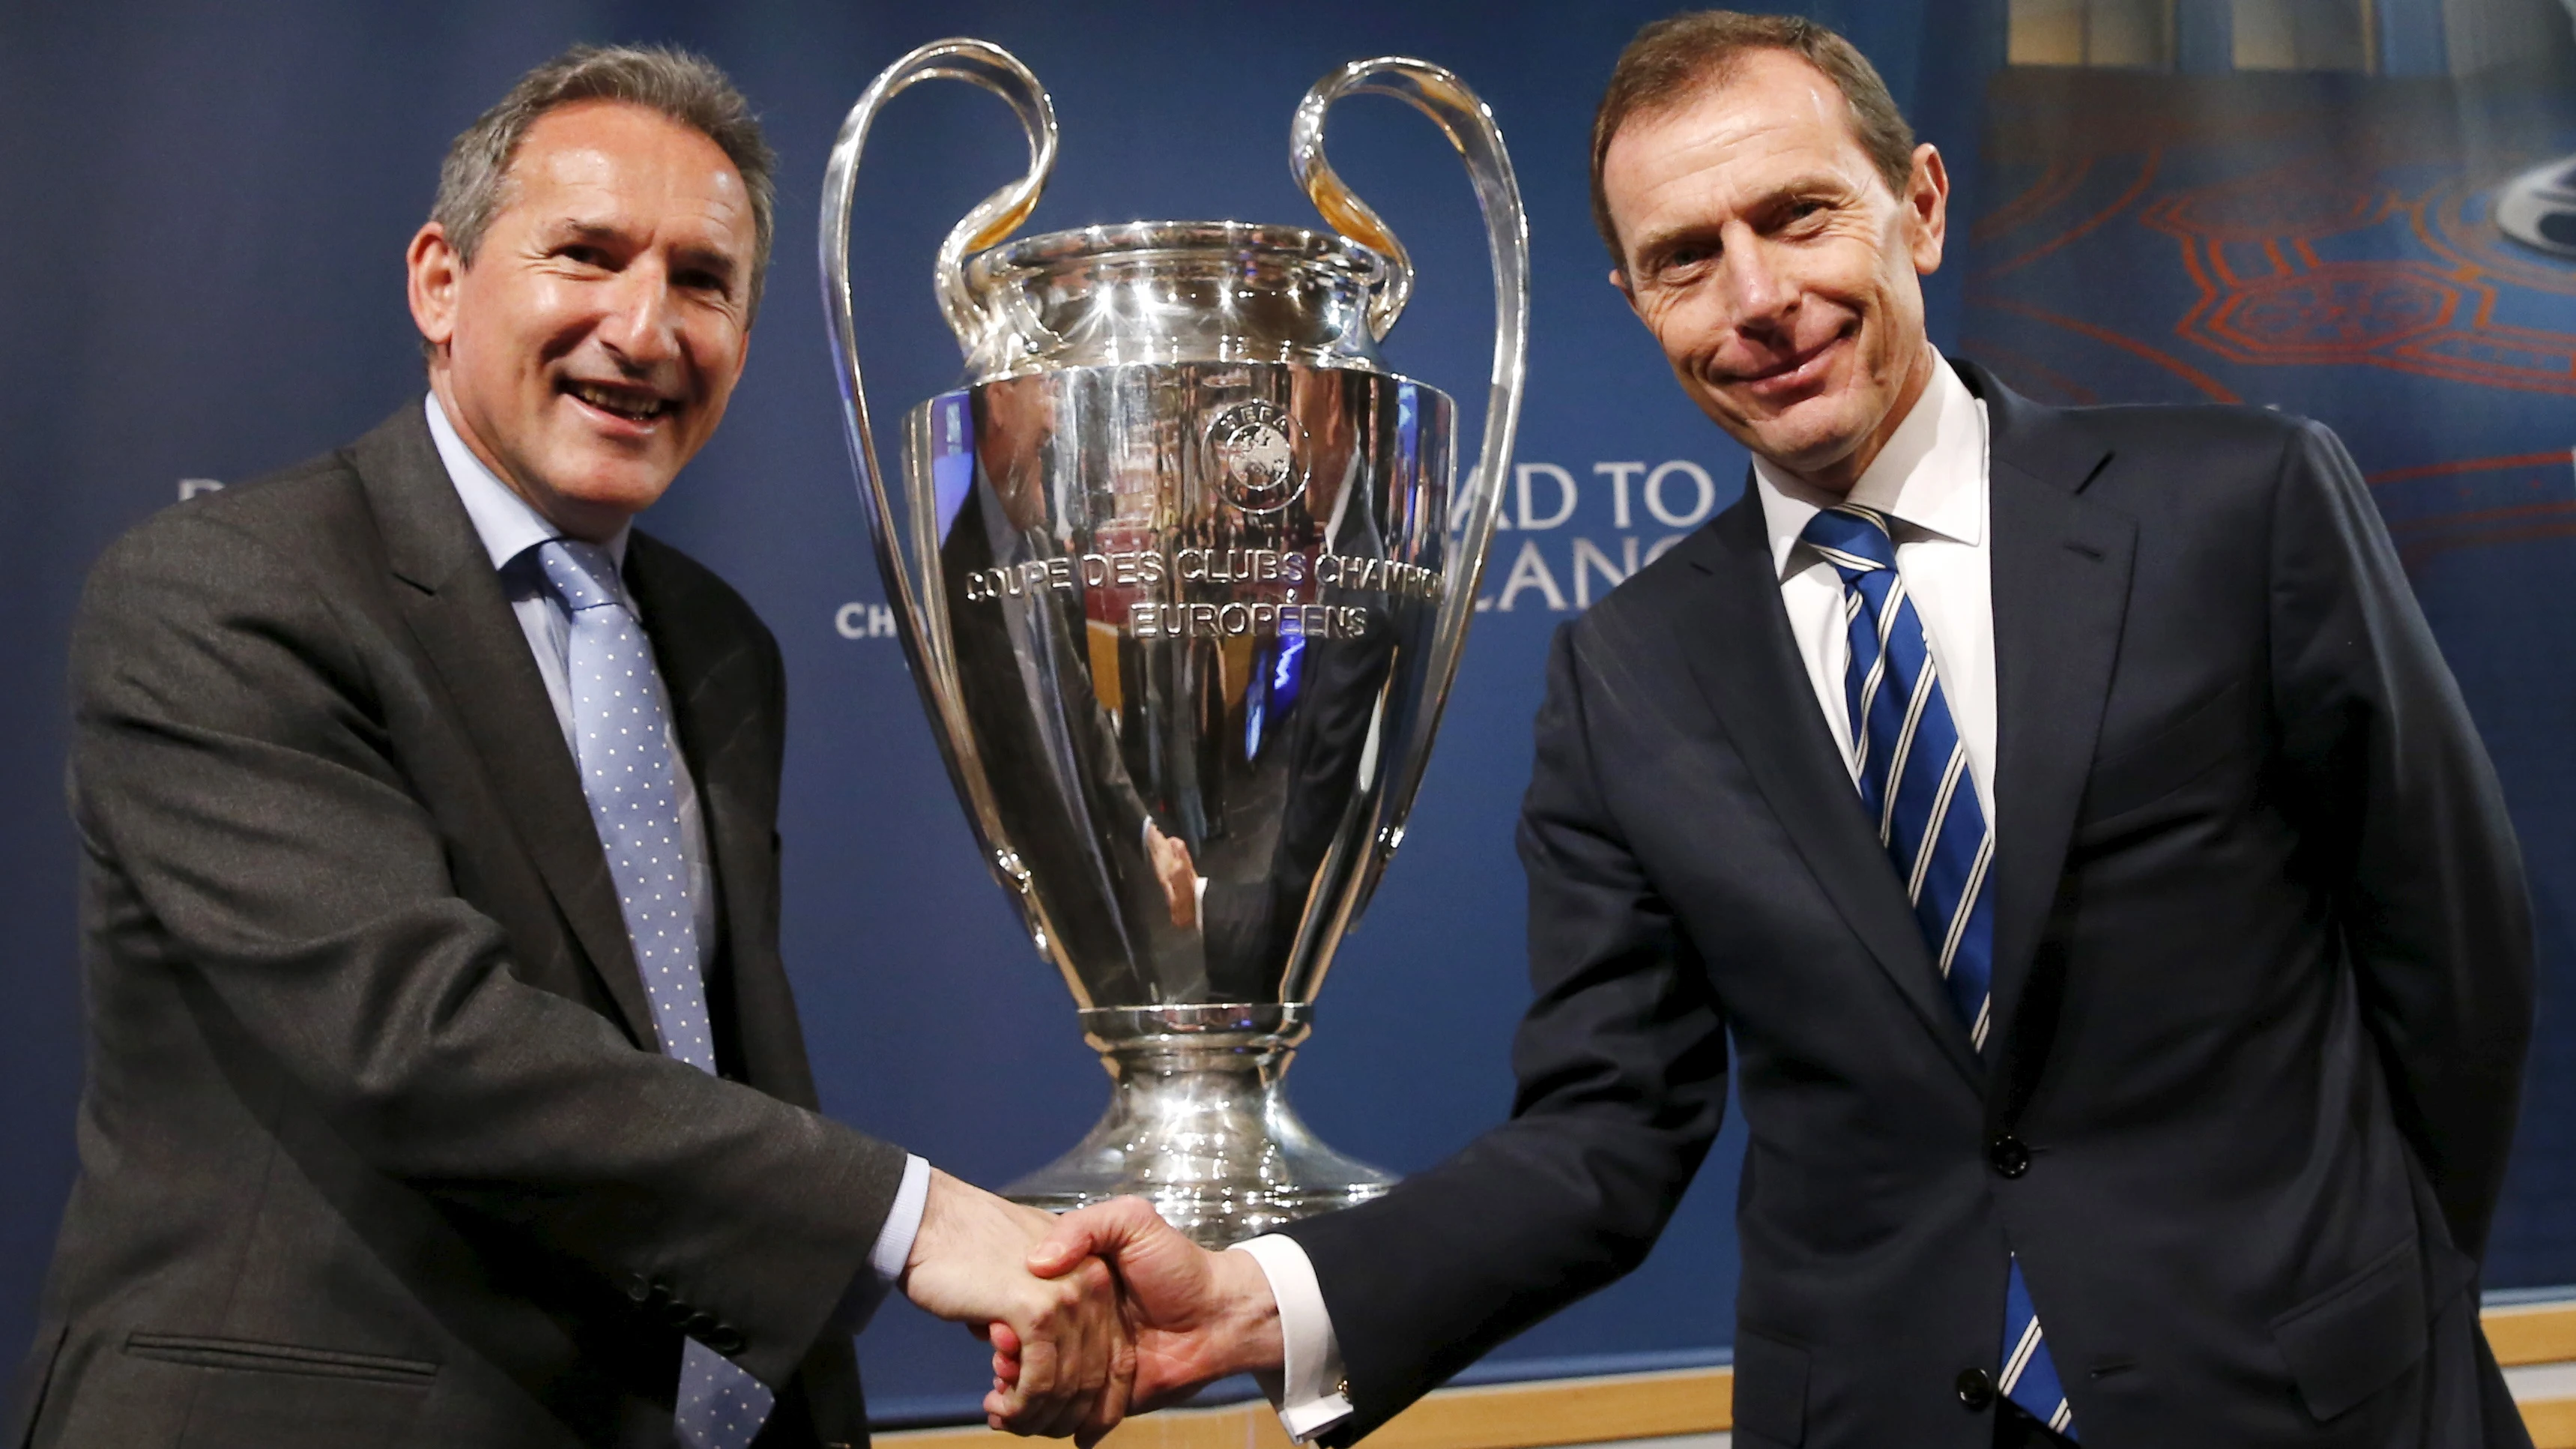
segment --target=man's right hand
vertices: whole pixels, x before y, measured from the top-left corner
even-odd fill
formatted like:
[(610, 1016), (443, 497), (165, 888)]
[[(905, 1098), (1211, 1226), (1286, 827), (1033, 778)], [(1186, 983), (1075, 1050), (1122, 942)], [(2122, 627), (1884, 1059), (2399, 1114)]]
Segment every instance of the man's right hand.
[(1194, 861), (1185, 842), (1165, 834), (1149, 820), (1145, 828), (1145, 839), (1150, 862), (1165, 896), (1170, 920), (1175, 929), (1189, 930), (1197, 928), (1198, 886)]
[(1013, 1350), (1019, 1368), (1011, 1382), (998, 1382), (984, 1402), (991, 1427), (1021, 1434), (1074, 1435), (1087, 1447), (1114, 1426), (1126, 1411), (1136, 1358), (1118, 1309), (1115, 1282), (1099, 1258), (1049, 1256), (1054, 1272), (1040, 1277), (1026, 1262), (1056, 1222), (1047, 1214), (1000, 1198), (933, 1168), (923, 1213), (901, 1281), (902, 1291), (918, 1306), (937, 1317), (963, 1323)]
[[(1046, 1237), (1028, 1254), (1027, 1267), (1041, 1276), (1077, 1275), (1105, 1259), (1114, 1266), (1122, 1291), (1135, 1368), (1131, 1407), (1138, 1413), (1159, 1407), (1217, 1379), (1238, 1373), (1275, 1374), (1283, 1368), (1284, 1346), (1274, 1294), (1258, 1262), (1247, 1253), (1206, 1251), (1170, 1227), (1143, 1198), (1127, 1197), (1055, 1218)], [(1009, 1380), (1014, 1363), (1005, 1346), (997, 1346), (996, 1377)], [(1024, 1379), (1032, 1364), (1023, 1355), (1017, 1368)]]

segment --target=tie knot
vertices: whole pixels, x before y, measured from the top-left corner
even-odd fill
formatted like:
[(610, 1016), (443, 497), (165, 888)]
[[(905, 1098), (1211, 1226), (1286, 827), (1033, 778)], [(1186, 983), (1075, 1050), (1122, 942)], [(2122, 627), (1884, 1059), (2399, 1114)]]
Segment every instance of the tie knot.
[(1846, 580), (1868, 572), (1894, 568), (1896, 550), (1885, 517), (1872, 509), (1846, 503), (1818, 512), (1803, 530), (1802, 538), (1826, 557)]
[(617, 589), (618, 569), (606, 549), (598, 545), (558, 537), (539, 545), (539, 560), (548, 586), (570, 611), (577, 612), (592, 608), (623, 603)]

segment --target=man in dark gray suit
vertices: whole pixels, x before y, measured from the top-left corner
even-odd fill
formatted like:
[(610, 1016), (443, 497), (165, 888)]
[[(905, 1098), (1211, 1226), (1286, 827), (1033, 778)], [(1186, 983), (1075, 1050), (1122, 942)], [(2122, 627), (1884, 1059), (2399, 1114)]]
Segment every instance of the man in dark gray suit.
[(94, 571), (75, 629), (72, 802), (84, 849), (82, 915), (90, 1039), (75, 1185), (6, 1444), (64, 1445), (803, 1445), (864, 1443), (867, 1427), (849, 1335), (891, 1285), (931, 1311), (1039, 1348), (1044, 1371), (987, 1401), (997, 1425), (1062, 1433), (1115, 1418), (1124, 1382), (1104, 1271), (1044, 1282), (1020, 1262), (1045, 1222), (820, 1115), (778, 951), (777, 834), (785, 684), (774, 639), (732, 589), (631, 525), (714, 431), (742, 368), (771, 236), (771, 158), (740, 95), (705, 61), (665, 50), (577, 50), (535, 71), (452, 146), (432, 217), (409, 248), (410, 304), (426, 346), (430, 391), (346, 450), (157, 516), (113, 546)]
[(1621, 290), (1696, 403), (1756, 456), (1747, 496), (1557, 635), (1518, 842), (1530, 881), (1531, 1004), (1517, 1040), (1514, 1118), (1379, 1200), (1210, 1256), (1126, 1201), (1065, 1220), (1052, 1247), (1113, 1252), (1141, 1325), (1139, 1401), (1236, 1369), (1276, 1374), (1289, 1429), (1346, 1444), (1506, 1338), (1641, 1261), (1719, 1129), (1731, 1047), (1750, 1139), (1738, 1210), (1734, 1443), (1868, 1449), (2041, 1445), (2505, 1449), (2529, 1442), (2478, 1326), (2477, 1269), (2507, 1158), (2532, 1007), (2531, 934), (2518, 853), (2488, 762), (2353, 463), (2325, 428), (2257, 408), (2042, 408), (1926, 342), (1919, 278), (1941, 262), (1948, 182), (1856, 50), (1809, 21), (1708, 12), (1650, 25), (1621, 60), (1594, 132), (1595, 207)]

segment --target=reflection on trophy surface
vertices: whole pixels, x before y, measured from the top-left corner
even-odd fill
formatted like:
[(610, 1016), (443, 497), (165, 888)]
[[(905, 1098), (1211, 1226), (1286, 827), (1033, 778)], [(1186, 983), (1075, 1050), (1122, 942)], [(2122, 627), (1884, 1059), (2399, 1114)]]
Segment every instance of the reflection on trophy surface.
[[(1003, 241), (1035, 204), (1057, 146), (1051, 103), (1019, 61), (981, 41), (925, 45), (882, 75), (850, 112), (827, 175), (822, 263), (855, 459), (915, 680), (990, 864), (1069, 987), (1115, 1085), (1105, 1117), (1073, 1151), (1009, 1189), (1019, 1200), (1061, 1208), (1139, 1192), (1184, 1231), (1214, 1245), (1383, 1192), (1391, 1177), (1318, 1144), (1287, 1106), (1279, 1084), (1333, 954), (1399, 842), (1468, 624), (1520, 395), (1527, 282), (1525, 229), (1508, 162), (1488, 112), (1453, 76), (1417, 60), (1358, 61), (1320, 82), (1296, 112), (1291, 168), (1343, 235), (1231, 222), (1138, 222)], [(852, 179), (871, 122), (893, 93), (932, 77), (969, 80), (1012, 104), (1029, 132), (1031, 170), (973, 210), (943, 244), (934, 280), (968, 360), (966, 385), (908, 413), (900, 499), (878, 469), (854, 344), (848, 258)], [(1446, 394), (1385, 369), (1376, 348), (1408, 298), (1413, 272), (1399, 242), (1322, 160), (1323, 112), (1354, 90), (1397, 96), (1432, 116), (1466, 158), (1486, 220), (1498, 288), (1496, 361), (1479, 466), (1454, 501), (1453, 406)]]

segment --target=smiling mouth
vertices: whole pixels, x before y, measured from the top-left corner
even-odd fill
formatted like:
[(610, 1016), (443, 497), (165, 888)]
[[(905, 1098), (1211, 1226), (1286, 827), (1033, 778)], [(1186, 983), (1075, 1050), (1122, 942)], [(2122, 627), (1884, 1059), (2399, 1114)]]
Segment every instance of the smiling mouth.
[(1845, 329), (1804, 351), (1769, 367), (1752, 372), (1739, 374), (1730, 380), (1735, 385), (1748, 385), (1758, 389), (1775, 388), (1784, 385), (1795, 385), (1811, 379), (1807, 376), (1825, 355), (1850, 335), (1849, 329)]
[(571, 379), (562, 385), (562, 389), (566, 394), (592, 408), (626, 422), (637, 424), (649, 424), (677, 411), (679, 403), (646, 390)]

